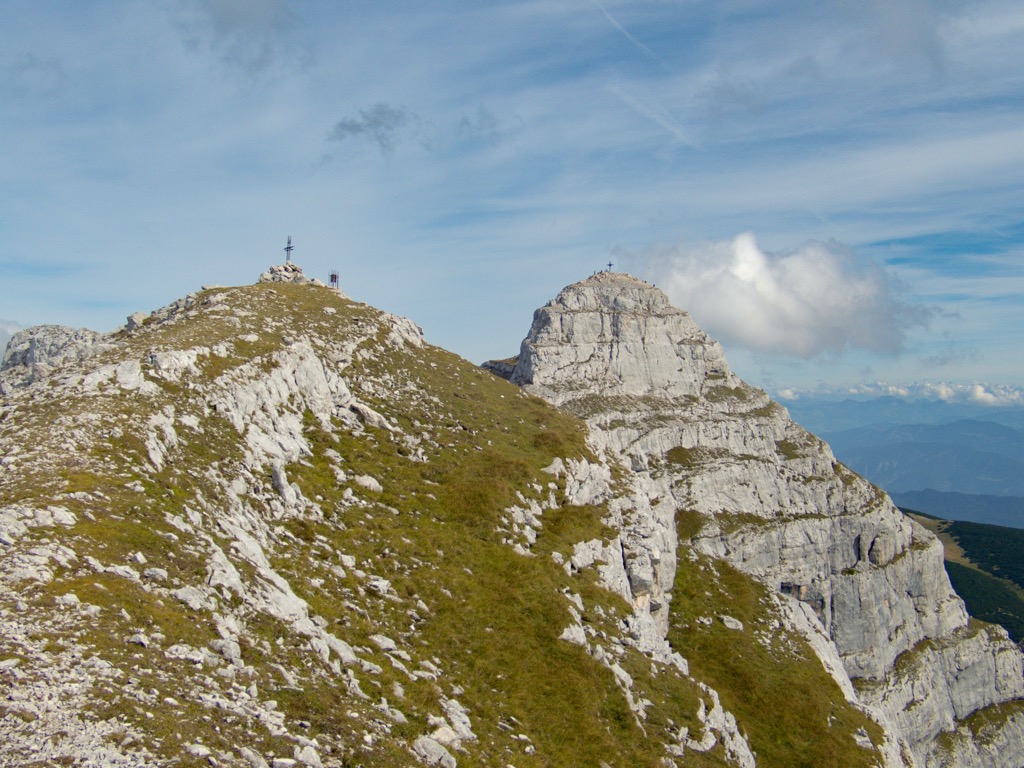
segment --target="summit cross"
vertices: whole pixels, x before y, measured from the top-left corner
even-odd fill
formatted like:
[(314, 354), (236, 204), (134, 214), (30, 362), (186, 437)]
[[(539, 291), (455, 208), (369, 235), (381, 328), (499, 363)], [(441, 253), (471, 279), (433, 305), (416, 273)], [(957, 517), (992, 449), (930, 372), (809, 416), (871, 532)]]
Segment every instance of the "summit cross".
[(286, 253), (286, 263), (291, 263), (291, 253), (294, 248), (292, 244), (292, 240), (291, 236), (288, 236), (286, 248), (285, 246), (284, 250)]

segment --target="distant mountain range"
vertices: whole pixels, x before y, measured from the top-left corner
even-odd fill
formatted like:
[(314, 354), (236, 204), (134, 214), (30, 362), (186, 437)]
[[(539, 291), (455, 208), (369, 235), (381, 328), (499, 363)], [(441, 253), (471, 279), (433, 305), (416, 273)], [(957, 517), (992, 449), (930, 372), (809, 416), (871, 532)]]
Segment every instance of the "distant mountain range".
[(861, 401), (798, 400), (787, 405), (795, 420), (825, 439), (841, 461), (887, 491), (899, 505), (949, 519), (1024, 528), (1024, 408), (987, 406), (931, 400), (907, 401), (893, 396)]
[(993, 422), (1017, 429), (1024, 429), (1024, 406), (993, 406), (974, 403), (950, 402), (932, 399), (907, 400), (899, 397), (887, 396), (864, 400), (849, 399), (838, 401), (821, 398), (807, 398), (785, 401), (785, 405), (795, 421), (816, 434), (839, 431), (874, 425), (946, 424), (961, 420), (972, 420)]
[(962, 420), (947, 424), (876, 425), (820, 434), (845, 463), (891, 493), (928, 489), (969, 494), (1024, 495), (1024, 432), (992, 421)]
[(1024, 497), (1012, 496), (976, 495), (928, 490), (889, 494), (900, 507), (918, 510), (927, 510), (929, 514), (946, 519), (1017, 528), (1024, 528)]

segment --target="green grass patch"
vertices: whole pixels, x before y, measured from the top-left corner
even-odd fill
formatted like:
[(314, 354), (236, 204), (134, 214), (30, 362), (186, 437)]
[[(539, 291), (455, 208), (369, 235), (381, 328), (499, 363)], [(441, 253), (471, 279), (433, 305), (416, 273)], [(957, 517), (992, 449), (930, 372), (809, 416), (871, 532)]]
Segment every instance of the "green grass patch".
[[(760, 766), (766, 768), (875, 766), (878, 753), (858, 748), (852, 736), (860, 727), (866, 729), (875, 743), (881, 743), (881, 728), (847, 703), (840, 690), (804, 640), (772, 625), (772, 610), (765, 586), (721, 561), (712, 564), (703, 558), (694, 563), (681, 551), (674, 590), (669, 638), (674, 647), (684, 649), (690, 661), (692, 674), (717, 689), (724, 707), (735, 715), (741, 731), (745, 732)], [(722, 613), (744, 622), (744, 631), (731, 630), (717, 618)], [(707, 626), (696, 620), (701, 616), (713, 619)]]
[(1010, 720), (1024, 720), (1024, 700), (1016, 700), (1010, 702), (989, 706), (975, 712), (965, 719), (964, 723), (970, 731), (975, 740), (983, 744), (991, 743), (1000, 736), (1002, 730)]

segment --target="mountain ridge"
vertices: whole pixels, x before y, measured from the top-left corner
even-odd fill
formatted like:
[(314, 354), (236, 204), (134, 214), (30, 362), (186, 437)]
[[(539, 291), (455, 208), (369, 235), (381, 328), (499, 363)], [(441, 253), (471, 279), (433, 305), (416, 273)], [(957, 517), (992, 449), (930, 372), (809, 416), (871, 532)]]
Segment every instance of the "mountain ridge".
[(1011, 427), (993, 422), (962, 419), (939, 425), (910, 425), (866, 427), (827, 433), (821, 435), (852, 468), (893, 492), (902, 493), (930, 489), (942, 492), (955, 492), (977, 495), (1024, 496), (1023, 465), (1017, 458), (1024, 450), (1024, 433)]
[(132, 323), (86, 355), (38, 356), (3, 366), (1, 442), (0, 575), (13, 589), (0, 600), (0, 678), (9, 692), (0, 721), (6, 759), (101, 760), (98, 764), (355, 765), (836, 765), (997, 765), (1024, 752), (1021, 653), (999, 630), (970, 622), (943, 573), (938, 541), (900, 515), (883, 494), (838, 464), (826, 446), (791, 422), (783, 408), (733, 375), (719, 347), (651, 285), (618, 273), (603, 273), (568, 287), (538, 313), (506, 383), (426, 343), (416, 325), (295, 279), (202, 291)]

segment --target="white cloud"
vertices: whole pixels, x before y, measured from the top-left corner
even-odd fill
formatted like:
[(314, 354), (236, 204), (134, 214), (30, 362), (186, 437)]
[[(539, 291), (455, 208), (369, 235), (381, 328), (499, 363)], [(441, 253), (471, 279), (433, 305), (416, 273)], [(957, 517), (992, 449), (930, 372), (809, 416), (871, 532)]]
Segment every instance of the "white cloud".
[(756, 351), (807, 359), (822, 356), (837, 357), (850, 347), (890, 355), (901, 353), (907, 328), (926, 323), (930, 310), (908, 306), (898, 297), (894, 279), (879, 266), (834, 243), (808, 242), (793, 252), (767, 253), (759, 247), (753, 234), (744, 233), (729, 241), (689, 248), (681, 245), (658, 248), (648, 254), (651, 273), (677, 306), (689, 311), (705, 330), (724, 341)]
[(939, 383), (927, 383), (922, 385), (922, 389), (925, 394), (930, 395), (937, 399), (944, 401), (951, 401), (956, 393), (955, 390), (946, 383), (941, 382)]
[(880, 381), (876, 381), (847, 387), (832, 387), (825, 384), (810, 388), (780, 388), (775, 394), (782, 400), (851, 398), (862, 400), (893, 397), (909, 401), (922, 400), (941, 401), (953, 404), (971, 404), (989, 406), (1024, 406), (1024, 388), (1012, 385), (976, 382), (969, 384), (952, 383), (939, 381), (926, 381), (903, 385)]
[(983, 385), (979, 384), (974, 384), (969, 391), (969, 399), (973, 402), (984, 405), (994, 405), (999, 403), (999, 397), (991, 392)]

